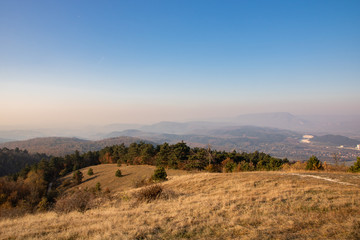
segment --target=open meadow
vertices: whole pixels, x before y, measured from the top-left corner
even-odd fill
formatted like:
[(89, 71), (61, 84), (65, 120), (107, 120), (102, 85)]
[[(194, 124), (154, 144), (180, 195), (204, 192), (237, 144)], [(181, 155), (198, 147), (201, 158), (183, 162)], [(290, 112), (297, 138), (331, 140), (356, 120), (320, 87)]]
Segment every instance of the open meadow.
[(18, 218), (4, 218), (0, 220), (0, 239), (360, 239), (360, 174), (328, 173), (290, 172), (252, 172), (230, 173), (189, 173), (173, 170), (168, 171), (168, 181), (158, 184), (162, 190), (155, 200), (139, 198), (139, 192), (150, 187), (134, 188), (134, 182), (141, 177), (150, 177), (154, 168), (150, 166), (120, 166), (123, 176), (119, 178), (115, 178), (116, 165), (100, 165), (92, 167), (95, 174), (91, 177), (85, 175), (87, 168), (82, 170), (85, 177), (83, 183), (77, 186), (81, 188), (94, 186), (97, 181), (101, 183), (102, 189), (109, 188), (111, 193), (96, 206), (84, 212), (75, 211), (64, 213), (53, 211), (26, 215)]

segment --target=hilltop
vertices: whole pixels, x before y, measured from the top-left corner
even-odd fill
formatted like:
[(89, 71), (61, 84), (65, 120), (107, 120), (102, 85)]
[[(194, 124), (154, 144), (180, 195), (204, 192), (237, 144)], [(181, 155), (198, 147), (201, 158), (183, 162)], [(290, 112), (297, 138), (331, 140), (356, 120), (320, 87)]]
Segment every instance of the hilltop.
[[(112, 186), (111, 197), (100, 205), (83, 213), (71, 212), (67, 214), (51, 212), (28, 215), (17, 218), (0, 220), (0, 234), (3, 239), (164, 239), (358, 239), (360, 235), (360, 189), (358, 183), (359, 175), (351, 174), (326, 174), (310, 173), (265, 172), (219, 173), (190, 173), (170, 174), (169, 180), (160, 184), (166, 194), (153, 202), (138, 202), (135, 194), (144, 188), (136, 189), (128, 185), (135, 177), (137, 170), (145, 172), (153, 168), (146, 166), (123, 166), (119, 168), (126, 174), (118, 179), (107, 171), (115, 172), (117, 165), (93, 166), (96, 178), (83, 183), (78, 187), (83, 188), (88, 184), (92, 185), (99, 180), (103, 188)], [(110, 181), (101, 180), (106, 178), (118, 181), (117, 187)], [(88, 169), (81, 169), (84, 173)]]

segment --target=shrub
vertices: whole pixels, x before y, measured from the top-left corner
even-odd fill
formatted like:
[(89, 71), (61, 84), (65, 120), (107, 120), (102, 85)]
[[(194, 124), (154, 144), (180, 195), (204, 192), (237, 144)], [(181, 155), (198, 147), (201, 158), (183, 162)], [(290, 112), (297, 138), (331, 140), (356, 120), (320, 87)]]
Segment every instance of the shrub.
[(95, 173), (93, 173), (93, 169), (91, 168), (90, 167), (87, 173), (90, 177), (91, 176)]
[(137, 201), (142, 202), (150, 202), (156, 199), (158, 199), (163, 191), (163, 190), (162, 186), (158, 185), (152, 185), (144, 188), (138, 191), (135, 195)]
[(152, 184), (152, 180), (147, 178), (140, 178), (142, 179), (137, 179), (133, 181), (133, 187), (136, 188), (142, 187), (145, 186)]
[(122, 170), (118, 169), (115, 174), (116, 177), (121, 177), (122, 175), (121, 171)]
[(286, 163), (282, 165), (282, 170), (287, 171), (298, 171), (305, 170), (306, 168), (306, 163), (304, 162), (298, 161), (296, 162)]
[(353, 166), (351, 166), (349, 170), (352, 172), (360, 172), (360, 157), (357, 157), (357, 161), (355, 162)]
[(237, 172), (244, 171), (254, 171), (255, 169), (255, 168), (252, 162), (241, 161), (237, 166), (236, 169)]
[(167, 174), (164, 168), (165, 167), (160, 166), (156, 168), (152, 177), (152, 180), (155, 181), (163, 181), (167, 180)]
[(72, 211), (76, 211), (83, 212), (93, 207), (94, 207), (94, 195), (87, 191), (78, 191), (71, 194), (65, 195), (59, 198), (56, 203), (55, 206), (55, 211), (59, 212), (63, 212), (67, 213)]
[(214, 173), (215, 172), (221, 172), (221, 167), (220, 165), (210, 164), (205, 167), (205, 171)]
[(313, 155), (313, 156), (310, 157), (306, 164), (306, 170), (318, 170), (323, 169), (322, 163), (321, 162), (317, 157)]
[(74, 181), (78, 184), (80, 184), (82, 182), (83, 176), (82, 172), (78, 170), (74, 172), (73, 177)]
[(237, 165), (236, 164), (232, 159), (228, 158), (227, 158), (223, 161), (222, 162), (223, 172), (229, 173), (227, 172), (233, 172)]
[(111, 191), (110, 190), (107, 186), (104, 191), (105, 194), (110, 194)]
[(38, 210), (41, 211), (46, 211), (48, 209), (49, 205), (48, 199), (46, 197), (42, 197), (42, 198), (38, 205), (37, 206)]
[(100, 192), (101, 190), (101, 186), (100, 182), (97, 182), (95, 188), (96, 191)]

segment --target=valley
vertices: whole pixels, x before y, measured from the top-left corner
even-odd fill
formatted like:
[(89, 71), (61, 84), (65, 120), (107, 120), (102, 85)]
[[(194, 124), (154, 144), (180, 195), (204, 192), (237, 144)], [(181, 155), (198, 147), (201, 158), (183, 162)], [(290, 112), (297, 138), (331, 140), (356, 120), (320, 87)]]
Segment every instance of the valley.
[(190, 147), (209, 147), (216, 150), (224, 151), (251, 152), (258, 151), (267, 153), (280, 158), (287, 158), (292, 161), (302, 161), (306, 160), (313, 155), (318, 156), (320, 160), (335, 163), (334, 154), (337, 155), (341, 164), (350, 165), (355, 161), (360, 152), (356, 147), (360, 140), (340, 135), (324, 134), (326, 135), (310, 135), (314, 137), (304, 142), (303, 137), (306, 133), (282, 129), (266, 127), (246, 126), (223, 126), (215, 125), (208, 126), (197, 123), (190, 124), (168, 123), (158, 123), (154, 128), (132, 129), (120, 131), (113, 131), (103, 135), (103, 139), (97, 140), (86, 140), (78, 138), (54, 137), (37, 138), (28, 140), (0, 143), (0, 148), (5, 147), (11, 149), (19, 148), (27, 150), (32, 153), (44, 153), (55, 156), (62, 156), (73, 153), (76, 149), (82, 153), (88, 151), (95, 151), (107, 146), (115, 145), (123, 143), (127, 145), (133, 142), (139, 142), (141, 141), (155, 145), (166, 142), (172, 144), (182, 141), (186, 142)]

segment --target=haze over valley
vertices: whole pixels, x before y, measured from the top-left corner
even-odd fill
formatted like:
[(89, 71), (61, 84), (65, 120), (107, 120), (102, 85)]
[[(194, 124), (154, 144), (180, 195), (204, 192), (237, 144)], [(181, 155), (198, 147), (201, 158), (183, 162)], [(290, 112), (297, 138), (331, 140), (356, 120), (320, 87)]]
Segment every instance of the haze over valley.
[[(219, 150), (245, 152), (261, 151), (266, 152), (278, 157), (287, 158), (294, 161), (305, 160), (312, 155), (316, 155), (323, 161), (334, 162), (333, 154), (340, 154), (342, 162), (348, 165), (354, 162), (359, 153), (358, 144), (360, 144), (360, 125), (360, 117), (349, 117), (340, 119), (327, 117), (319, 118), (315, 121), (287, 113), (265, 113), (261, 114), (242, 115), (222, 121), (163, 122), (147, 125), (125, 124), (116, 124), (94, 127), (87, 129), (39, 129), (35, 131), (13, 131), (9, 130), (0, 132), (4, 138), (0, 147), (27, 149), (31, 152), (39, 152), (54, 155), (62, 155), (69, 154), (76, 150), (83, 152), (99, 150), (107, 145), (124, 143), (128, 145), (132, 142), (146, 141), (155, 144), (162, 144), (166, 142), (173, 144), (184, 141), (191, 146), (208, 147)], [(307, 134), (314, 137), (303, 142), (303, 136)]]

